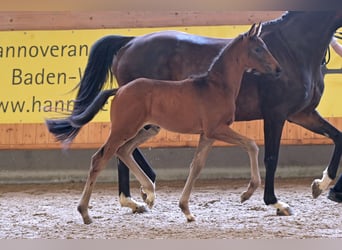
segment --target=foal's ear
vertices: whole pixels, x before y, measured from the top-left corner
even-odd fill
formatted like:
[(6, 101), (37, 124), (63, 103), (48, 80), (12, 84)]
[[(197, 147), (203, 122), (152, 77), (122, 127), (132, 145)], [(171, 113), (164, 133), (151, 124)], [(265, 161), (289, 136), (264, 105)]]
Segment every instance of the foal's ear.
[(247, 34), (248, 38), (249, 37), (259, 36), (261, 31), (262, 25), (260, 22), (257, 26), (255, 23), (251, 26), (251, 27)]
[(247, 37), (253, 37), (256, 33), (256, 24), (254, 23), (251, 27), (249, 31), (247, 33)]
[(262, 28), (262, 24), (260, 21), (259, 23), (256, 29), (257, 29), (256, 37), (257, 35), (259, 38)]

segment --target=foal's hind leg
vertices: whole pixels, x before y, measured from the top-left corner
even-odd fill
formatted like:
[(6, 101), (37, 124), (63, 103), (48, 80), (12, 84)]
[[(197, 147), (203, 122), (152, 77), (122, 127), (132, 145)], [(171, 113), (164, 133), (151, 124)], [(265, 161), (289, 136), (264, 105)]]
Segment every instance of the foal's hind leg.
[(246, 137), (239, 134), (226, 125), (222, 125), (214, 131), (212, 133), (210, 137), (229, 143), (239, 145), (248, 152), (249, 157), (250, 161), (251, 173), (251, 179), (249, 183), (248, 187), (246, 191), (242, 193), (241, 198), (241, 203), (249, 199), (257, 188), (261, 183), (261, 181), (258, 163), (258, 154), (259, 150), (258, 147), (254, 141)]
[(143, 129), (139, 130), (137, 134), (133, 138), (128, 141), (117, 150), (117, 155), (133, 173), (142, 186), (141, 188), (143, 196), (145, 202), (150, 208), (153, 206), (155, 198), (155, 185), (144, 172), (137, 163), (134, 158), (132, 154), (135, 148), (136, 148), (141, 144), (150, 138), (158, 133), (160, 129), (156, 126), (154, 126), (152, 131), (151, 129), (147, 130)]
[[(139, 145), (143, 143), (153, 136), (157, 135), (160, 130), (160, 128), (156, 126), (152, 126), (147, 130), (144, 128), (140, 130), (136, 136), (125, 144), (120, 148), (120, 151), (124, 151), (129, 152), (130, 155), (134, 150)], [(122, 207), (127, 207), (131, 208), (133, 213), (137, 212), (141, 213), (146, 211), (146, 208), (143, 203), (138, 202), (134, 200), (134, 199), (130, 197), (126, 197), (123, 193), (120, 193), (120, 203)], [(141, 189), (143, 201), (146, 201), (147, 196), (145, 192)]]
[(132, 154), (133, 151), (135, 147), (133, 148), (125, 147), (125, 144), (123, 147), (119, 148), (117, 152), (117, 156), (126, 164), (135, 176), (142, 186), (141, 188), (143, 189), (145, 194), (146, 194), (145, 202), (151, 209), (154, 204), (155, 196), (155, 185), (142, 170), (135, 160)]
[(191, 191), (194, 185), (195, 181), (198, 177), (201, 171), (204, 166), (209, 152), (211, 148), (214, 141), (214, 140), (206, 138), (203, 134), (201, 134), (199, 144), (196, 151), (193, 159), (190, 166), (190, 172), (185, 185), (183, 189), (179, 203), (179, 206), (186, 217), (188, 222), (194, 221), (196, 219), (195, 218), (191, 213), (189, 209), (189, 199)]
[(88, 213), (89, 199), (90, 201), (91, 194), (95, 184), (97, 177), (101, 171), (105, 168), (108, 161), (113, 155), (115, 151), (115, 148), (111, 147), (107, 140), (107, 143), (102, 146), (92, 157), (91, 162), (91, 166), (89, 171), (87, 180), (78, 206), (78, 210), (80, 213), (83, 219), (84, 224), (90, 224), (92, 221)]

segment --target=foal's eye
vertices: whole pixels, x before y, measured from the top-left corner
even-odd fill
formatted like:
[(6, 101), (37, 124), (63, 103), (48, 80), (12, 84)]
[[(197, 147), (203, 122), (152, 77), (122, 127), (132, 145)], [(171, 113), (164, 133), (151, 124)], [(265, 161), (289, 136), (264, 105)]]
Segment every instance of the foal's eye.
[(257, 53), (258, 53), (262, 52), (262, 48), (261, 47), (257, 47), (253, 50)]

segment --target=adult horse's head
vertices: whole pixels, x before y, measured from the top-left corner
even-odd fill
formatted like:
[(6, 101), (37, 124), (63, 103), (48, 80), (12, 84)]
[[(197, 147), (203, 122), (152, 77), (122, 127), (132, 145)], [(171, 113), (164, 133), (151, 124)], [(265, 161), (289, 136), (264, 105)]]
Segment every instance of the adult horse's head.
[(281, 68), (277, 60), (273, 56), (262, 39), (260, 38), (260, 34), (262, 26), (261, 24), (253, 24), (248, 32), (245, 33), (242, 37), (243, 41), (242, 42), (248, 51), (246, 63), (247, 71), (249, 72), (260, 73), (271, 74), (279, 78), (281, 72)]

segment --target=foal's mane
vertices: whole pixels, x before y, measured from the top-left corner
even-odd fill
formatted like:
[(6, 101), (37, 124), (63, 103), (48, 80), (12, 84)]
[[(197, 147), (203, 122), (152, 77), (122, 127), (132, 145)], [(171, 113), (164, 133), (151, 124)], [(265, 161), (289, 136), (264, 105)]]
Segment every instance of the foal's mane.
[(194, 79), (192, 80), (197, 84), (204, 84), (206, 83), (210, 72), (213, 68), (218, 62), (222, 57), (223, 54), (229, 49), (234, 46), (235, 46), (235, 44), (243, 39), (243, 37), (246, 33), (245, 34), (241, 34), (234, 39), (229, 43), (228, 43), (223, 47), (215, 58), (214, 58), (207, 71), (199, 74), (189, 76), (190, 79)]

